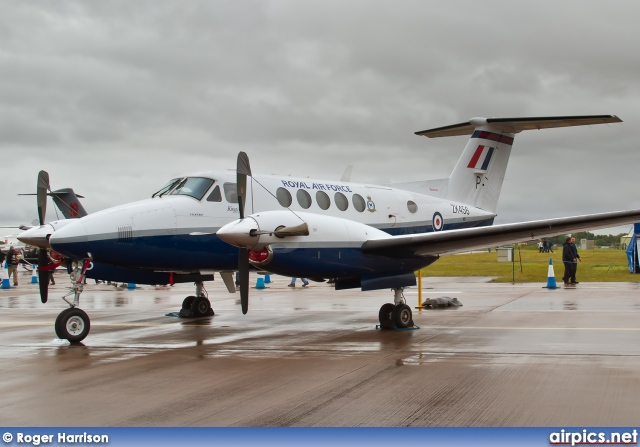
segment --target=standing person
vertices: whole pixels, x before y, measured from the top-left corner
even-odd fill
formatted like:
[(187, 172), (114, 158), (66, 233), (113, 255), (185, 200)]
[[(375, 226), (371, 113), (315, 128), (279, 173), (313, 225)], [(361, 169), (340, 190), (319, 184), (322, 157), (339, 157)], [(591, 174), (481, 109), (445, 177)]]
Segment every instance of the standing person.
[(550, 252), (549, 251), (548, 241), (545, 239), (543, 242), (543, 251), (546, 253)]
[(580, 258), (577, 252), (577, 248), (575, 245), (575, 238), (571, 237), (567, 237), (563, 246), (563, 260), (565, 271), (563, 278), (564, 284), (579, 284), (576, 280), (577, 263)]
[(574, 236), (573, 238), (572, 236), (570, 244), (572, 249), (572, 253), (574, 257), (574, 263), (575, 261), (573, 273), (572, 284), (578, 284), (578, 282), (575, 277), (577, 272), (577, 261), (581, 262), (581, 259), (579, 254), (578, 253), (577, 247), (575, 244), (576, 240)]
[(538, 242), (539, 253), (542, 253), (543, 251), (543, 242), (541, 241)]
[(548, 247), (550, 252), (553, 253), (555, 253), (552, 248), (555, 244), (550, 240), (548, 243)]
[(18, 287), (18, 270), (17, 272), (19, 261), (18, 252), (13, 248), (15, 247), (11, 246), (7, 254), (6, 260), (8, 268), (8, 276), (10, 281), (13, 274), (13, 285)]
[[(51, 285), (55, 285), (55, 280), (53, 274), (54, 276), (55, 267), (54, 269), (49, 271), (49, 280)], [(54, 264), (58, 262), (58, 261), (53, 258), (51, 252), (52, 251), (47, 251), (47, 255), (51, 264)], [(85, 279), (85, 283), (86, 285), (86, 281)]]
[[(287, 286), (290, 287), (295, 287), (295, 284), (297, 279), (298, 278), (294, 277), (291, 279), (291, 283)], [(309, 285), (309, 283), (307, 279), (305, 278), (301, 278), (301, 279), (303, 283), (302, 287), (305, 287)]]

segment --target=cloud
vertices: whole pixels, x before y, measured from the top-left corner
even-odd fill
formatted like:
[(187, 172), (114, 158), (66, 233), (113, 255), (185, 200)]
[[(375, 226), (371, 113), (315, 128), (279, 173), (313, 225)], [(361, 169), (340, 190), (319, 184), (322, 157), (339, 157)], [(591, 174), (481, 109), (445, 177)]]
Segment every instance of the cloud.
[(499, 221), (505, 222), (638, 207), (635, 196), (636, 136), (639, 60), (636, 56), (638, 3), (631, 1), (609, 3), (582, 1), (523, 3), (467, 0), (444, 4), (436, 1), (376, 2), (193, 1), (188, 3), (162, 0), (141, 2), (22, 2), (5, 4), (0, 19), (0, 137), (4, 178), (2, 223), (29, 223), (35, 216), (35, 206), (17, 193), (33, 191), (38, 170), (49, 170), (54, 188), (70, 186), (86, 195), (86, 207), (92, 211), (149, 196), (169, 179), (183, 172), (233, 168), (238, 150), (249, 152), (256, 172), (338, 179), (347, 164), (354, 164), (353, 181), (386, 182), (445, 177), (449, 174), (467, 140), (459, 138), (431, 140), (414, 136), (414, 131), (460, 122), (475, 116), (520, 116), (617, 114), (626, 122), (621, 125), (527, 132), (517, 136), (499, 207)]

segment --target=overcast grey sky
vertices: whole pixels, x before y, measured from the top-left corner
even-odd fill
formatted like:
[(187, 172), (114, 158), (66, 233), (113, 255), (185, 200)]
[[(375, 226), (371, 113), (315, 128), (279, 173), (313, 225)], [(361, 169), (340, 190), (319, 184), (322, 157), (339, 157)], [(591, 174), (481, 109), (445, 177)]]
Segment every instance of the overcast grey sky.
[[(208, 169), (233, 169), (238, 151), (248, 152), (254, 172), (339, 179), (347, 164), (354, 164), (352, 181), (379, 183), (447, 177), (468, 139), (461, 137), (433, 140), (413, 135), (415, 131), (457, 123), (475, 116), (496, 117), (596, 114), (616, 114), (625, 122), (621, 124), (525, 132), (517, 135), (498, 208), (499, 223), (635, 208), (640, 208), (638, 196), (640, 156), (636, 143), (640, 134), (640, 59), (638, 55), (640, 4), (637, 0), (604, 2), (599, 0), (549, 1), (318, 1), (123, 1), (0, 1), (0, 145), (2, 177), (0, 225), (27, 224), (37, 217), (34, 197), (17, 197), (17, 193), (34, 192), (38, 170), (50, 172), (52, 189), (71, 187), (87, 197), (82, 201), (89, 212), (145, 198), (177, 174)], [(50, 201), (48, 218), (54, 220), (54, 206)]]

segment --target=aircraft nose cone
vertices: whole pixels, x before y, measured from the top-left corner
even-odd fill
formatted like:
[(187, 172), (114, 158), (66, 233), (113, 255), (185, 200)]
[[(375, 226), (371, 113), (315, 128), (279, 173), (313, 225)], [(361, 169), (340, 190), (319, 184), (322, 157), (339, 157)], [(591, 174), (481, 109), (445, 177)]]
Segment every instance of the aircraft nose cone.
[(50, 244), (48, 236), (52, 234), (55, 230), (49, 225), (40, 225), (42, 226), (35, 227), (25, 231), (16, 237), (17, 239), (27, 245), (33, 246), (41, 248), (50, 248)]
[(68, 257), (79, 257), (81, 258), (86, 256), (86, 248), (85, 246), (88, 240), (87, 231), (81, 219), (78, 220), (65, 226), (64, 228), (61, 228), (51, 235), (49, 242), (52, 249)]
[(216, 233), (220, 239), (232, 245), (242, 248), (253, 248), (259, 241), (259, 236), (251, 236), (251, 230), (259, 230), (259, 227), (256, 221), (252, 218), (246, 218), (232, 222), (220, 228)]

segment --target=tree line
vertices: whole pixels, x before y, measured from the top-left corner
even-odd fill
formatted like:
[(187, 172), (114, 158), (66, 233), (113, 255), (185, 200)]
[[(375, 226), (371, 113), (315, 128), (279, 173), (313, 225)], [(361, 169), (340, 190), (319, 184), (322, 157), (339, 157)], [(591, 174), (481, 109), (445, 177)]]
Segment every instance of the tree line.
[[(617, 235), (596, 235), (590, 232), (578, 232), (573, 234), (576, 239), (576, 243), (579, 244), (581, 239), (594, 240), (594, 245), (601, 246), (620, 247), (620, 243), (621, 237), (626, 236), (628, 233), (621, 233)], [(549, 239), (555, 244), (561, 246), (565, 241), (566, 236), (561, 235)]]

